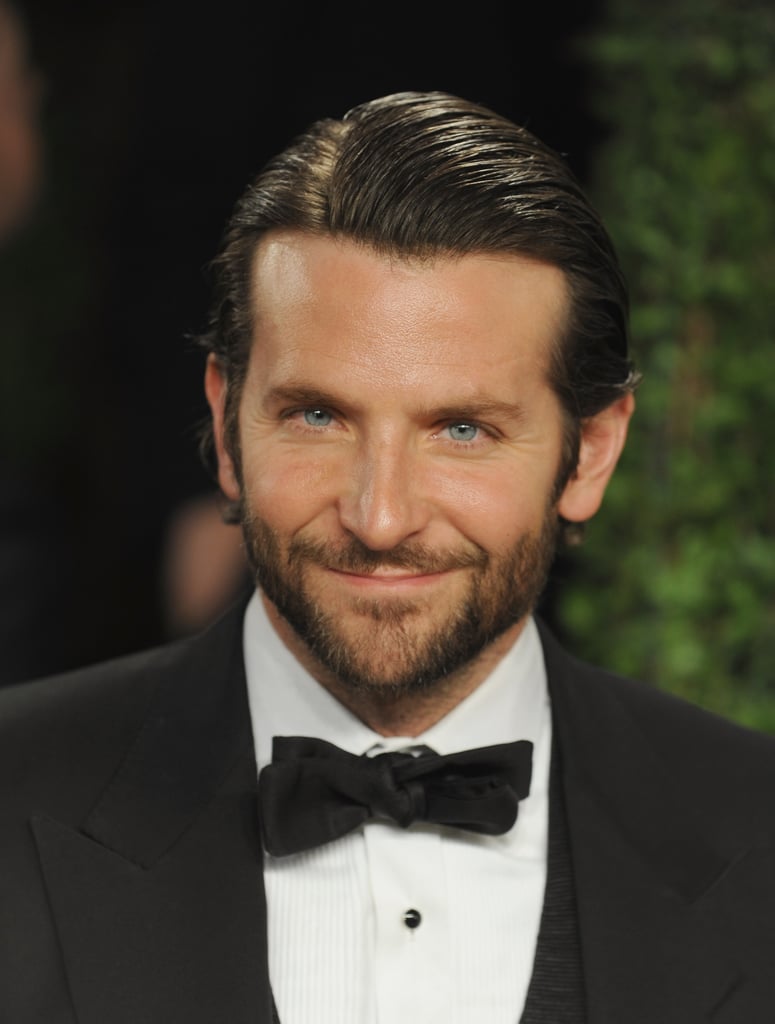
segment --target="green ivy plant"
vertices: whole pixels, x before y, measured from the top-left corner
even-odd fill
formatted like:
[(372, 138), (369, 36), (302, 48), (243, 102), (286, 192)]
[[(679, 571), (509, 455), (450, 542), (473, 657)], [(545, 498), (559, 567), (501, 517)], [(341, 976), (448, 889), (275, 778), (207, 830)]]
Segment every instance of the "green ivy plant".
[(672, 691), (745, 724), (775, 733), (775, 226), (775, 6), (768, 0), (608, 0), (607, 14), (581, 47), (593, 80), (592, 109), (606, 129), (586, 184), (618, 247), (632, 293), (633, 353), (643, 375), (629, 442), (602, 511), (588, 526), (585, 543), (572, 553), (572, 568), (558, 593), (556, 616), (576, 649), (589, 658)]

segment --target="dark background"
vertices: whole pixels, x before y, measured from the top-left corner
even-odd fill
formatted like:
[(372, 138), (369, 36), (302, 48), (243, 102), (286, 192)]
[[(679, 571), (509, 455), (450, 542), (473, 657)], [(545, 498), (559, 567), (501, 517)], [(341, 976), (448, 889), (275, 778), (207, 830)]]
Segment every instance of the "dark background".
[[(318, 116), (338, 116), (355, 103), (395, 90), (440, 88), (484, 103), (526, 125), (564, 154), (583, 182), (603, 129), (588, 112), (585, 66), (574, 56), (574, 43), (598, 17), (595, 4), (476, 3), (458, 7), (285, 5), (268, 13), (264, 5), (225, 0), (205, 6), (165, 2), (130, 5), (40, 0), (19, 6), (27, 22), (32, 60), (44, 80), (41, 120), (45, 141), (45, 184), (29, 234), (4, 253), (2, 268), (25, 266), (12, 298), (32, 325), (19, 387), (25, 399), (1, 443), (17, 503), (5, 517), (6, 549), (15, 551), (15, 576), (0, 558), (4, 607), (14, 609), (0, 668), (4, 682), (82, 664), (161, 641), (166, 635), (159, 585), (159, 567), (169, 519), (181, 502), (211, 487), (196, 452), (196, 426), (205, 413), (201, 384), (203, 361), (191, 338), (204, 324), (208, 297), (205, 270), (236, 197), (263, 162)], [(19, 458), (20, 438), (38, 436), (37, 448)]]

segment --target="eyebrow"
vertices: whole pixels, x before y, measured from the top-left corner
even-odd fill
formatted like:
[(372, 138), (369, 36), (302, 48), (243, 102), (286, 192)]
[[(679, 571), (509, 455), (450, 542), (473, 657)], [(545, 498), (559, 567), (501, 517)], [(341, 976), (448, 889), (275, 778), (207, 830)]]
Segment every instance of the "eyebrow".
[(429, 417), (441, 420), (452, 419), (485, 419), (494, 418), (523, 419), (525, 414), (524, 406), (517, 402), (509, 402), (490, 399), (464, 398), (454, 404), (424, 409), (424, 413)]
[(329, 393), (317, 387), (300, 383), (298, 384), (279, 385), (270, 388), (265, 397), (266, 403), (271, 404), (285, 402), (306, 406), (322, 405), (329, 406), (342, 406), (342, 400)]
[[(499, 419), (522, 420), (525, 415), (524, 406), (517, 402), (508, 402), (485, 397), (472, 396), (458, 401), (440, 406), (421, 406), (418, 412), (420, 417), (430, 420), (478, 420), (494, 418)], [(338, 408), (351, 407), (351, 403), (342, 396), (337, 396), (318, 387), (301, 382), (274, 386), (266, 393), (266, 404), (288, 403), (301, 406), (321, 406)]]

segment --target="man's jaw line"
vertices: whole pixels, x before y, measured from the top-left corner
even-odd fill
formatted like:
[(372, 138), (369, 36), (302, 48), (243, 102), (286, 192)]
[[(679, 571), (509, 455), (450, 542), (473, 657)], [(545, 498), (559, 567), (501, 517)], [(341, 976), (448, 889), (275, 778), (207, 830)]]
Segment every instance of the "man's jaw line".
[(413, 542), (385, 550), (370, 549), (354, 537), (329, 543), (297, 535), (283, 545), (275, 528), (245, 507), (243, 523), (250, 558), (270, 621), (281, 641), (312, 678), (364, 723), (381, 735), (415, 736), (429, 729), (482, 683), (520, 635), (543, 586), (553, 550), (554, 519), (546, 518), (540, 532), (523, 534), (509, 552), (496, 555), (500, 567), (492, 575), (491, 552), (472, 542), (463, 548), (441, 550)]
[(432, 682), (421, 692), (410, 692), (387, 683), (366, 688), (356, 688), (340, 679), (335, 672), (322, 663), (293, 626), (259, 587), (259, 593), (270, 620), (282, 642), (317, 682), (361, 721), (379, 735), (412, 737), (422, 734), (451, 711), (481, 683), (518, 639), (528, 619), (527, 615), (493, 640), (474, 658)]

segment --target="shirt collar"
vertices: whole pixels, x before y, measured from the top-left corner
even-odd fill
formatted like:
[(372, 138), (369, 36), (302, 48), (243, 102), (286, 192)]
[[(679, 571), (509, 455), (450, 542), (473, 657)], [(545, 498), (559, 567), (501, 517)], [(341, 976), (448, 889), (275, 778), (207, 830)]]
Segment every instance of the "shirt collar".
[(286, 647), (270, 622), (258, 591), (251, 598), (245, 613), (243, 641), (250, 711), (259, 770), (270, 761), (273, 735), (306, 735), (323, 739), (353, 753), (360, 754), (425, 745), (442, 754), (521, 739), (538, 741), (545, 723), (548, 695), (543, 654), (535, 622), (530, 618), (515, 643), (480, 686), (423, 734), (414, 738), (383, 737), (371, 730), (317, 682)]

